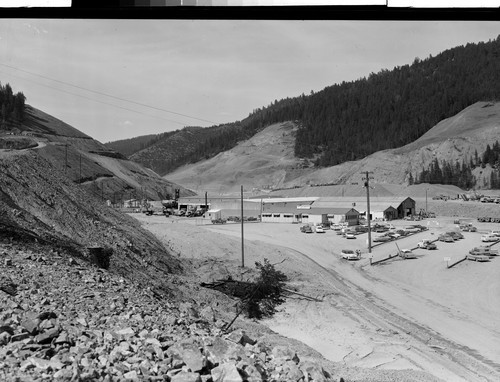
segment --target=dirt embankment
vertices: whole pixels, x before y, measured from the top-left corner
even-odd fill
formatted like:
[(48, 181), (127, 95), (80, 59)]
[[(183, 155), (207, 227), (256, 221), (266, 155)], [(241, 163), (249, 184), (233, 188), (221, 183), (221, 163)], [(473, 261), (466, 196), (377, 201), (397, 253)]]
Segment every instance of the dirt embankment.
[(143, 230), (136, 221), (110, 208), (67, 178), (55, 167), (36, 152), (1, 152), (0, 169), (0, 221), (2, 237), (49, 243), (75, 256), (85, 257), (88, 253), (87, 247), (110, 247), (113, 252), (110, 269), (115, 272), (145, 283), (153, 282), (160, 289), (169, 290), (161, 286), (166, 274), (182, 270), (180, 264), (153, 235)]

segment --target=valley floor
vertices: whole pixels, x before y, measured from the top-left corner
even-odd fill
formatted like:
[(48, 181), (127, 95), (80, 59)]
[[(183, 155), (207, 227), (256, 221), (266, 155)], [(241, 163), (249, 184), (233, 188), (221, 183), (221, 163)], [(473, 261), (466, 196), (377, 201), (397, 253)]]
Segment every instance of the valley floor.
[[(347, 240), (331, 231), (321, 234), (302, 234), (296, 224), (249, 223), (244, 225), (245, 247), (245, 265), (250, 268), (256, 262), (267, 258), (290, 277), (289, 287), (316, 300), (294, 295), (289, 297), (278, 314), (264, 323), (284, 336), (302, 341), (330, 360), (346, 366), (357, 366), (371, 370), (405, 370), (424, 371), (444, 381), (496, 381), (500, 379), (500, 365), (496, 357), (500, 352), (500, 278), (500, 257), (485, 263), (465, 261), (448, 270), (443, 257), (452, 257), (451, 262), (463, 258), (469, 249), (480, 244), (480, 235), (493, 227), (494, 223), (477, 223), (479, 233), (464, 233), (465, 239), (455, 243), (438, 243), (437, 251), (415, 250), (418, 258), (410, 260), (394, 259), (371, 267), (366, 247), (367, 233), (354, 240)], [(245, 268), (237, 270), (241, 262), (241, 226), (236, 224), (197, 226), (195, 220), (133, 215), (175, 252), (192, 261), (201, 281), (211, 281), (239, 271), (244, 278)], [(398, 241), (399, 248), (413, 248), (422, 238), (436, 238), (440, 232), (455, 229), (452, 217), (425, 222), (431, 230)], [(395, 254), (397, 247), (391, 241), (372, 249), (373, 261)], [(340, 259), (339, 253), (342, 248), (363, 249), (361, 261), (349, 262)], [(361, 369), (350, 369), (346, 376), (356, 378)], [(406, 225), (407, 221), (393, 224)]]

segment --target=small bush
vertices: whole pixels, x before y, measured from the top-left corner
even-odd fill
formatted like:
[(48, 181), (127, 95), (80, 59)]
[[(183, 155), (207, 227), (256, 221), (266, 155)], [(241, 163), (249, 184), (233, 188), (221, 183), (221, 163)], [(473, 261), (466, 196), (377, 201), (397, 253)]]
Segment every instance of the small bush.
[(286, 301), (283, 297), (285, 282), (287, 280), (287, 276), (280, 271), (276, 270), (274, 265), (269, 262), (268, 259), (264, 259), (264, 263), (256, 262), (256, 266), (259, 270), (260, 274), (255, 283), (255, 287), (252, 293), (245, 301), (245, 306), (244, 307), (249, 317), (258, 319), (271, 316), (276, 312), (276, 307)]
[(109, 268), (110, 264), (110, 259), (113, 253), (113, 249), (110, 247), (91, 247), (93, 248), (89, 248), (90, 254), (90, 260), (96, 265), (100, 268), (107, 269)]

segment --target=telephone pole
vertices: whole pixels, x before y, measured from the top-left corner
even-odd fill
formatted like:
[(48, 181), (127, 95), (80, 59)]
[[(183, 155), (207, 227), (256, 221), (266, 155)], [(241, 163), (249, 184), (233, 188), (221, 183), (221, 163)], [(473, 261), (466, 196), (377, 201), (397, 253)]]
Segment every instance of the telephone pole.
[(244, 212), (243, 193), (243, 185), (241, 185), (241, 244), (242, 268), (244, 267), (244, 218)]
[(367, 171), (363, 173), (366, 175), (364, 176), (366, 177), (362, 179), (364, 182), (364, 187), (366, 188), (367, 196), (367, 208), (366, 215), (367, 213), (368, 234), (368, 252), (371, 253), (371, 227), (370, 200), (369, 191), (370, 187), (369, 183), (370, 179), (374, 179), (369, 175), (374, 173), (373, 172)]

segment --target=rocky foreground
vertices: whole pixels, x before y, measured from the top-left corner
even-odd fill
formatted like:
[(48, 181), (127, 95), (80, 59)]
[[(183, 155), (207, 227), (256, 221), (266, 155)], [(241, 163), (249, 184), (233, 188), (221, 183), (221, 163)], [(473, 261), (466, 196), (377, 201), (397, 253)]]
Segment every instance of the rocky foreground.
[(228, 321), (220, 318), (210, 306), (200, 306), (193, 302), (178, 303), (159, 300), (149, 288), (142, 289), (118, 275), (93, 266), (84, 261), (51, 251), (20, 247), (4, 242), (0, 248), (0, 381), (167, 381), (178, 382), (219, 381), (223, 382), (264, 381), (334, 381), (343, 380), (332, 371), (324, 369), (319, 363), (304, 360), (289, 347), (269, 345), (265, 337), (253, 338), (240, 329), (227, 328)]

